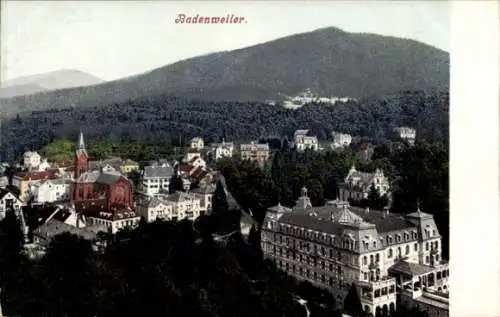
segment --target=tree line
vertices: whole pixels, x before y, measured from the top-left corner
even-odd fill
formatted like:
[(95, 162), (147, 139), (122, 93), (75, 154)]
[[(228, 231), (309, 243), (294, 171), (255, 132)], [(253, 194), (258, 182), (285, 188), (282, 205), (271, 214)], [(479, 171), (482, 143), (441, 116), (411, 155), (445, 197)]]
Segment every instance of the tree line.
[(14, 157), (25, 150), (39, 149), (51, 142), (61, 139), (76, 140), (81, 128), (89, 140), (112, 142), (134, 142), (148, 144), (166, 144), (183, 143), (192, 137), (201, 136), (207, 143), (220, 142), (223, 138), (227, 140), (246, 140), (286, 135), (290, 137), (296, 129), (308, 129), (322, 141), (329, 140), (331, 131), (345, 132), (378, 143), (392, 138), (394, 128), (400, 126), (411, 126), (417, 129), (418, 137), (435, 142), (447, 143), (449, 131), (448, 122), (449, 98), (447, 93), (402, 92), (398, 94), (382, 97), (376, 97), (332, 105), (320, 104), (310, 104), (296, 110), (259, 103), (227, 102), (215, 102), (185, 99), (166, 95), (161, 95), (131, 100), (123, 103), (87, 108), (57, 109), (34, 112), (4, 121), (2, 128), (2, 142), (6, 151), (3, 155)]

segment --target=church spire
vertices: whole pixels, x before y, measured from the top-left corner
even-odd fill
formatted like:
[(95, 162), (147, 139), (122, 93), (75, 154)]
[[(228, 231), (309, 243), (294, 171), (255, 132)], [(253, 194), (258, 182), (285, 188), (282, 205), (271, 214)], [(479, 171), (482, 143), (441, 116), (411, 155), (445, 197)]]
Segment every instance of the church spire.
[(85, 146), (84, 138), (82, 130), (80, 128), (80, 132), (78, 141), (76, 147), (77, 156), (81, 155), (79, 154), (83, 154), (87, 155), (87, 152)]

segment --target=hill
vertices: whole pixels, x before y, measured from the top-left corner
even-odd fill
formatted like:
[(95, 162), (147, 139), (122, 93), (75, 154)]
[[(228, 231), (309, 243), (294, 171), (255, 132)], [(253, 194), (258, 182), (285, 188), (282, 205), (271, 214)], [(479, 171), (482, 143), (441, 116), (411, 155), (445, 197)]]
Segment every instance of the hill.
[(347, 96), (359, 98), (374, 95), (382, 95), (407, 90), (447, 90), (449, 83), (449, 53), (416, 41), (372, 34), (349, 33), (335, 28), (324, 28), (312, 32), (295, 35), (237, 50), (220, 52), (191, 58), (132, 77), (92, 86), (46, 92), (33, 95), (1, 100), (0, 105), (7, 113), (56, 108), (81, 107), (93, 107), (162, 94), (170, 94), (206, 100), (262, 101), (281, 93), (292, 95), (308, 88), (319, 94), (329, 96)]
[(0, 98), (5, 98), (33, 94), (42, 91), (56, 90), (60, 89), (86, 86), (99, 84), (104, 82), (104, 81), (90, 74), (77, 70), (66, 69), (45, 73), (20, 77), (2, 82), (2, 88), (0, 88)]
[(16, 84), (0, 88), (0, 98), (11, 98), (17, 96), (26, 95), (44, 91), (46, 90), (45, 88), (40, 86), (36, 84)]
[(290, 137), (296, 129), (309, 129), (321, 140), (328, 140), (332, 131), (346, 132), (369, 140), (378, 141), (390, 139), (393, 128), (405, 125), (417, 128), (419, 136), (428, 140), (436, 140), (446, 144), (448, 137), (449, 115), (449, 98), (447, 93), (431, 94), (420, 92), (407, 92), (380, 98), (369, 98), (332, 105), (307, 105), (297, 110), (292, 110), (260, 103), (222, 102), (188, 100), (166, 95), (143, 98), (128, 102), (90, 108), (83, 108), (46, 110), (4, 121), (2, 139), (4, 149), (8, 149), (18, 154), (25, 149), (40, 148), (56, 139), (76, 139), (81, 127), (89, 140), (105, 140), (111, 142), (130, 140), (146, 143), (166, 144), (170, 141), (185, 140), (197, 136), (204, 137), (206, 142), (217, 142), (224, 138), (228, 140), (248, 140), (263, 137), (288, 135)]

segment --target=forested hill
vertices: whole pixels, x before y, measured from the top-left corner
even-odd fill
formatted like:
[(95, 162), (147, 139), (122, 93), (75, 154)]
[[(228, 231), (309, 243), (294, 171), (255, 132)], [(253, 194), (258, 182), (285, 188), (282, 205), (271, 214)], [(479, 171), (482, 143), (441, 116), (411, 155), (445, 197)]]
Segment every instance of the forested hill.
[(183, 60), (136, 76), (98, 85), (39, 93), (32, 95), (0, 100), (1, 111), (5, 114), (13, 114), (24, 111), (58, 108), (96, 107), (166, 93), (174, 95), (207, 100), (262, 101), (275, 98), (278, 93), (294, 95), (308, 88), (323, 96), (346, 96), (358, 98), (374, 95), (390, 94), (405, 90), (447, 91), (449, 84), (449, 53), (416, 41), (372, 34), (351, 33), (335, 28), (325, 28), (306, 33), (293, 35), (242, 49), (215, 53)]
[(449, 125), (448, 114), (449, 105), (448, 94), (427, 94), (420, 92), (408, 92), (377, 99), (367, 98), (358, 102), (338, 103), (334, 105), (307, 105), (297, 110), (291, 110), (276, 106), (254, 103), (190, 101), (166, 95), (139, 99), (135, 101), (101, 107), (52, 110), (42, 111), (5, 121), (3, 127), (3, 147), (18, 152), (27, 149), (37, 149), (56, 139), (76, 139), (78, 133), (81, 128), (88, 139), (113, 141), (124, 140), (136, 140), (142, 142), (163, 143), (181, 137), (185, 140), (195, 136), (205, 137), (206, 142), (225, 140), (247, 140), (261, 137), (286, 135), (290, 138), (296, 129), (309, 129), (322, 140), (328, 140), (332, 131), (344, 132), (376, 141), (389, 138), (394, 127), (405, 125), (417, 128), (419, 136), (431, 141), (447, 142)]

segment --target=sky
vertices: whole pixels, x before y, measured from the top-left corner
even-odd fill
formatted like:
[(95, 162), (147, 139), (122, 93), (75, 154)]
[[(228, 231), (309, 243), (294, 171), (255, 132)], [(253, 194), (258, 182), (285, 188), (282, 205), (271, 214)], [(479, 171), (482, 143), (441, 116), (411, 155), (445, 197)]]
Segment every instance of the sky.
[[(112, 80), (141, 73), (187, 58), (218, 51), (242, 48), (293, 34), (311, 31), (320, 28), (334, 26), (349, 32), (363, 32), (414, 39), (447, 51), (450, 47), (450, 31), (451, 5), (449, 1), (319, 1), (255, 2), (175, 1), (24, 1), (7, 0), (2, 2), (3, 6), (1, 11), (0, 80), (4, 81), (13, 78), (64, 69), (77, 69), (91, 74), (105, 80)], [(181, 24), (175, 23), (178, 14), (212, 16), (225, 16), (229, 14), (245, 18), (241, 24)]]

